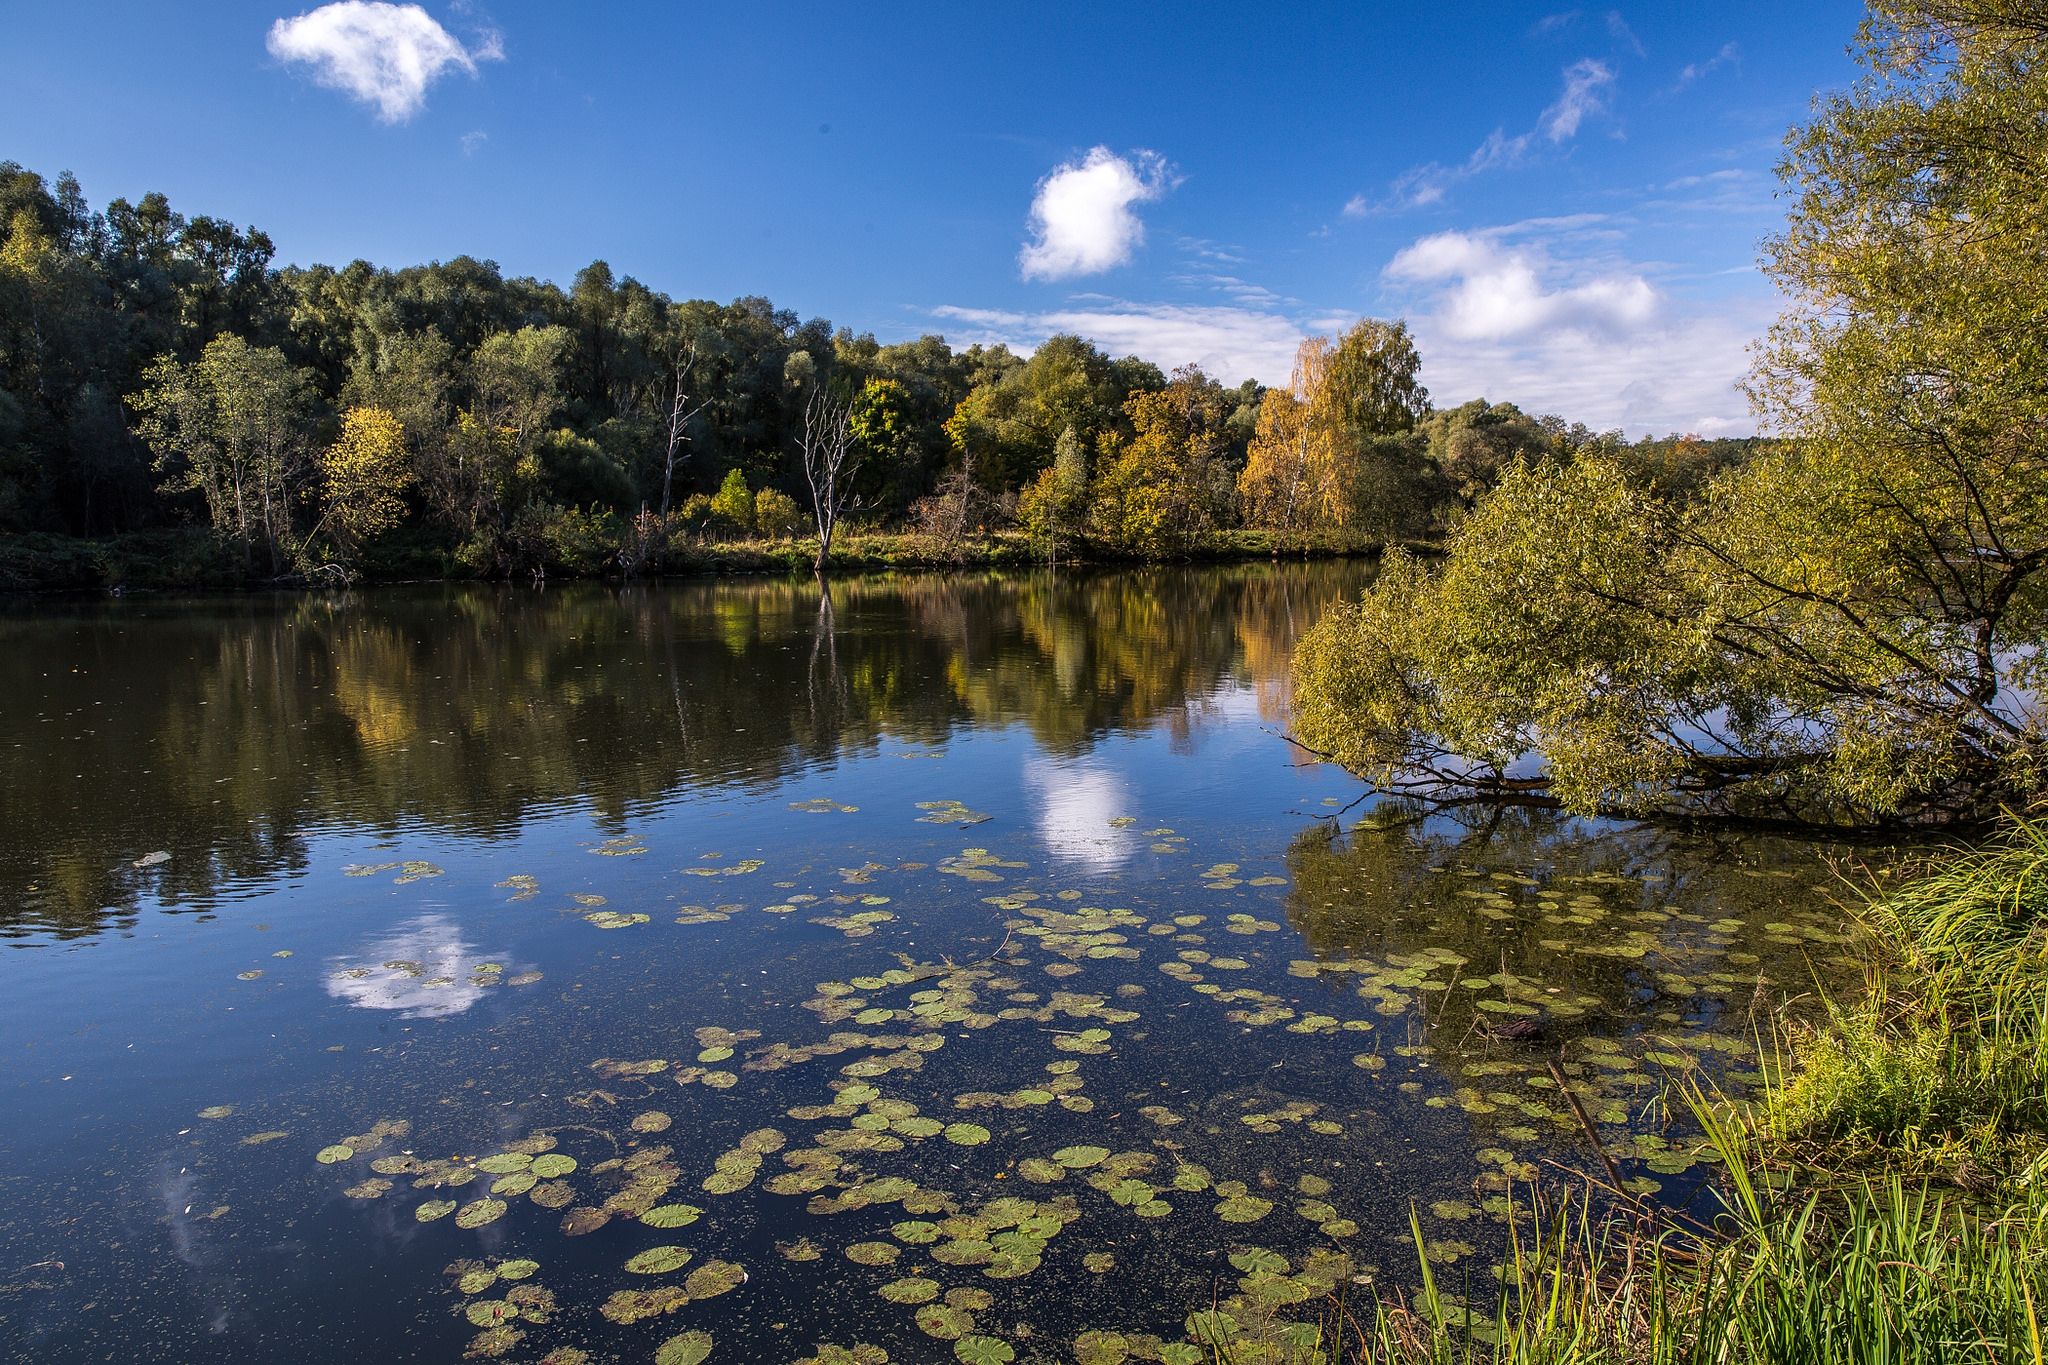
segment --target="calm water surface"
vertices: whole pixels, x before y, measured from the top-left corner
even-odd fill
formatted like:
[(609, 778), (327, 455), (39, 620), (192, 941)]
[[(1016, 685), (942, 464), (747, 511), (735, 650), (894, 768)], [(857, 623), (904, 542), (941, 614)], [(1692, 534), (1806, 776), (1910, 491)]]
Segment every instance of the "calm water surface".
[(1285, 744), (1286, 666), (1298, 635), (1367, 570), (1320, 564), (1071, 577), (977, 576), (627, 587), (451, 588), (207, 601), (38, 604), (0, 618), (0, 1357), (38, 1361), (621, 1360), (687, 1360), (742, 1361), (953, 1360), (956, 1337), (993, 1337), (1026, 1360), (1174, 1359), (1189, 1309), (1220, 1303), (1244, 1339), (1279, 1341), (1322, 1286), (1354, 1277), (1412, 1279), (1411, 1206), (1452, 1276), (1482, 1283), (1509, 1183), (1587, 1156), (1546, 1064), (1563, 1069), (1641, 1188), (1684, 1199), (1699, 1175), (1657, 1100), (1667, 1075), (1700, 1065), (1738, 1084), (1753, 1062), (1754, 1013), (1802, 990), (1840, 954), (1840, 922), (1807, 893), (1830, 878), (1815, 846), (1511, 816), (1413, 821)]

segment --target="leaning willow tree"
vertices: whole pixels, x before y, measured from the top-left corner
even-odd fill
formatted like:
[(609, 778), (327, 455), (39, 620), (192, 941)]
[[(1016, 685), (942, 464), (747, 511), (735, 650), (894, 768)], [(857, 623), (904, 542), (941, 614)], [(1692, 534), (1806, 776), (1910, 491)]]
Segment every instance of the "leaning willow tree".
[(2048, 15), (2037, 0), (1877, 0), (1859, 36), (1864, 76), (1792, 134), (1780, 172), (1796, 199), (1785, 231), (1765, 245), (1765, 265), (1790, 304), (1757, 353), (1750, 393), (1761, 417), (1783, 439), (1688, 500), (1663, 496), (1600, 455), (1518, 466), (1454, 533), (1436, 564), (1393, 555), (1365, 597), (1329, 614), (1306, 638), (1296, 661), (1299, 740), (1392, 789), (1451, 799), (1535, 799), (1581, 812), (1706, 814), (1845, 824), (1973, 818), (2043, 788), (2043, 647), (2048, 618)]

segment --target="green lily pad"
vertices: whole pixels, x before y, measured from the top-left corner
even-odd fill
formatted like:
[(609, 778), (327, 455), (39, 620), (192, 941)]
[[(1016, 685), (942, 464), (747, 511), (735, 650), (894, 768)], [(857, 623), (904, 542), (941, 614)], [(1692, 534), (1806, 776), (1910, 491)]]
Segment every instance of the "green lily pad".
[(507, 1204), (500, 1199), (486, 1197), (475, 1200), (461, 1208), (457, 1213), (455, 1219), (457, 1226), (467, 1229), (471, 1229), (491, 1223), (503, 1216), (507, 1210)]
[(893, 1263), (900, 1255), (901, 1249), (894, 1244), (874, 1241), (853, 1243), (844, 1251), (847, 1258), (858, 1264), (869, 1266), (879, 1266)]
[(1053, 1160), (1068, 1169), (1077, 1170), (1095, 1166), (1108, 1159), (1111, 1154), (1108, 1148), (1092, 1145), (1078, 1145), (1062, 1148), (1054, 1153)]
[(701, 1365), (711, 1354), (713, 1339), (705, 1332), (693, 1330), (670, 1337), (655, 1350), (655, 1365)]
[(675, 1246), (664, 1245), (649, 1248), (638, 1253), (626, 1261), (624, 1268), (630, 1273), (646, 1275), (668, 1273), (679, 1269), (693, 1259), (693, 1253), (687, 1249)]
[(455, 1200), (432, 1200), (419, 1205), (414, 1212), (415, 1219), (422, 1223), (434, 1221), (453, 1213), (458, 1208)]
[(737, 1264), (721, 1260), (712, 1260), (706, 1262), (690, 1273), (684, 1284), (685, 1290), (692, 1299), (700, 1300), (718, 1296), (742, 1285), (748, 1279), (745, 1270)]
[(527, 1154), (507, 1152), (492, 1155), (477, 1162), (476, 1169), (485, 1173), (502, 1175), (525, 1169), (533, 1164), (533, 1157)]
[(904, 1305), (920, 1305), (930, 1302), (940, 1294), (940, 1286), (936, 1281), (920, 1276), (910, 1276), (887, 1283), (878, 1291), (882, 1297), (891, 1302)]
[(977, 1146), (988, 1142), (992, 1135), (988, 1129), (977, 1124), (962, 1122), (957, 1122), (944, 1126), (943, 1135), (948, 1141), (964, 1146)]
[(954, 1345), (955, 1355), (963, 1365), (1006, 1365), (1015, 1360), (1015, 1353), (1012, 1347), (999, 1339), (978, 1335), (961, 1337)]
[(1223, 1199), (1217, 1204), (1214, 1212), (1225, 1221), (1235, 1223), (1247, 1223), (1257, 1221), (1266, 1216), (1273, 1208), (1272, 1202), (1249, 1194), (1240, 1194)]
[(534, 1158), (530, 1168), (535, 1176), (541, 1180), (555, 1180), (576, 1170), (578, 1166), (576, 1159), (567, 1155), (558, 1153), (547, 1153)]
[(946, 1303), (928, 1303), (918, 1309), (914, 1319), (920, 1330), (940, 1340), (956, 1340), (965, 1335), (972, 1325), (972, 1318), (963, 1310)]
[(649, 1209), (640, 1216), (640, 1222), (644, 1225), (660, 1229), (668, 1229), (686, 1226), (698, 1220), (704, 1212), (701, 1208), (685, 1204), (663, 1204)]
[(323, 1148), (315, 1154), (315, 1160), (322, 1164), (335, 1164), (351, 1160), (356, 1154), (351, 1147), (341, 1144), (334, 1144)]

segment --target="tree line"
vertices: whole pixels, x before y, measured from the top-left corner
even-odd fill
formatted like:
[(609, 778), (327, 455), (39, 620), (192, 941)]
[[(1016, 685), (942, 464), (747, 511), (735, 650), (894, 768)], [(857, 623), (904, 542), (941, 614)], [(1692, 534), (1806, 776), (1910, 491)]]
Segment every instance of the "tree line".
[(467, 256), (411, 268), (278, 266), (267, 234), (207, 216), (184, 216), (160, 193), (91, 210), (73, 176), (53, 181), (11, 162), (0, 164), (0, 531), (96, 536), (191, 523), (209, 525), (258, 575), (354, 574), (394, 534), (471, 573), (501, 573), (550, 564), (593, 571), (659, 569), (676, 544), (720, 538), (815, 536), (821, 557), (840, 524), (919, 531), (945, 547), (991, 530), (1022, 529), (1049, 553), (1176, 557), (1220, 531), (1248, 526), (1363, 545), (1433, 537), (1483, 494), (1514, 459), (1600, 448), (1681, 484), (1746, 456), (1752, 443), (1674, 438), (1637, 442), (1484, 400), (1438, 411), (1418, 381), (1419, 357), (1404, 324), (1365, 319), (1341, 337), (1306, 340), (1285, 386), (1225, 385), (1194, 367), (1173, 371), (1060, 334), (1022, 356), (1001, 345), (955, 349), (937, 334), (891, 345), (757, 299), (677, 301), (595, 261), (564, 289)]

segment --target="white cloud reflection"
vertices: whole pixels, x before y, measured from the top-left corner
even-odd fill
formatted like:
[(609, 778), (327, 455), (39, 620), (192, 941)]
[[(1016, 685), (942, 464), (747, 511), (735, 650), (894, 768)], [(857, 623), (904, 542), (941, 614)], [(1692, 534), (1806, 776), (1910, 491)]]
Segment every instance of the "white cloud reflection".
[(487, 960), (462, 934), (455, 922), (440, 914), (427, 914), (403, 923), (394, 932), (368, 942), (358, 954), (333, 960), (325, 978), (327, 994), (359, 1008), (396, 1011), (406, 1018), (441, 1018), (461, 1013), (477, 1002), (496, 973), (478, 974)]
[(1111, 819), (1127, 813), (1130, 802), (1127, 790), (1117, 774), (1092, 761), (1061, 762), (1040, 758), (1027, 765), (1024, 778), (1037, 803), (1039, 835), (1054, 857), (1098, 871), (1114, 870), (1128, 859), (1137, 844), (1126, 834), (1110, 825)]

